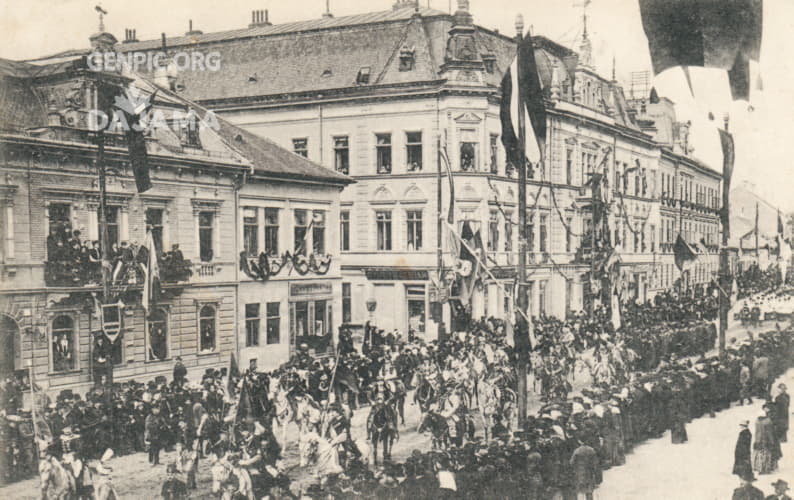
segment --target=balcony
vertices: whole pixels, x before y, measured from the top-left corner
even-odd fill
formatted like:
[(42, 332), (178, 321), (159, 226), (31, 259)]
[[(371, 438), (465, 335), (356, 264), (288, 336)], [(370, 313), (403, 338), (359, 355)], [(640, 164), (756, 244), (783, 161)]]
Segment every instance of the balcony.
[[(74, 287), (87, 287), (100, 286), (102, 282), (101, 254), (97, 248), (89, 249), (74, 237), (68, 246), (48, 243), (48, 255), (50, 259), (45, 262), (44, 278), (47, 286)], [(111, 285), (121, 286), (142, 285), (145, 280), (145, 264), (148, 260), (146, 247), (131, 245), (125, 245), (110, 256), (110, 267), (109, 272)], [(161, 283), (175, 283), (189, 280), (193, 273), (191, 262), (183, 257), (179, 249), (157, 256)]]

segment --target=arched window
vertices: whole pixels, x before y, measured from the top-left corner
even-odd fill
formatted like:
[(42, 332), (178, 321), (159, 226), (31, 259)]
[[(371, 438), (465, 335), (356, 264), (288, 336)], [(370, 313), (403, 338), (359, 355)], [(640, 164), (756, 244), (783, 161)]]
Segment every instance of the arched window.
[(52, 367), (54, 372), (70, 371), (76, 369), (76, 359), (77, 353), (75, 347), (74, 319), (67, 315), (61, 315), (54, 318), (51, 325), (52, 357)]
[(205, 305), (200, 309), (199, 316), (200, 346), (200, 353), (210, 353), (216, 351), (216, 308), (212, 305)]
[(153, 310), (147, 319), (147, 328), (148, 332), (147, 343), (147, 361), (160, 361), (168, 358), (168, 317), (167, 312), (163, 309), (159, 308)]

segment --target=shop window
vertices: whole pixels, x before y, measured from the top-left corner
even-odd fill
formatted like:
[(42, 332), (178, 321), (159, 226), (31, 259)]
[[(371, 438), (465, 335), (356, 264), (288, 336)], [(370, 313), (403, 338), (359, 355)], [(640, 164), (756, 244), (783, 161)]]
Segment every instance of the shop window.
[(406, 286), (406, 291), (408, 315), (409, 338), (417, 334), (423, 335), (425, 332), (426, 318), (425, 295), (425, 286)]
[(212, 305), (205, 305), (200, 309), (199, 318), (199, 325), (200, 337), (199, 350), (201, 354), (215, 352), (216, 348), (216, 308)]
[(350, 323), (352, 320), (352, 288), (351, 283), (342, 283), (342, 323)]
[(54, 372), (61, 372), (74, 370), (77, 366), (76, 361), (77, 353), (74, 326), (74, 321), (71, 316), (61, 315), (54, 318), (51, 325), (52, 357), (52, 368)]
[[(168, 317), (166, 311), (160, 308), (156, 308), (150, 313), (147, 319), (147, 328), (148, 332), (147, 345), (147, 355), (146, 359), (149, 361), (161, 361), (168, 358)], [(117, 344), (121, 344), (118, 340)]]

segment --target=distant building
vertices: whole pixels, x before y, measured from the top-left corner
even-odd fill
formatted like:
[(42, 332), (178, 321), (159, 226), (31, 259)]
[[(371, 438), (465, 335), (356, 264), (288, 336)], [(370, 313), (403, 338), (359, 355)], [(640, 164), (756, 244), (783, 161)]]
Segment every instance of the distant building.
[(731, 245), (739, 249), (740, 262), (746, 265), (751, 262), (756, 262), (765, 267), (778, 251), (776, 238), (778, 234), (778, 216), (783, 223), (783, 230), (784, 238), (791, 238), (791, 229), (786, 223), (786, 214), (757, 194), (757, 188), (752, 182), (744, 181), (731, 190), (730, 196), (731, 208)]

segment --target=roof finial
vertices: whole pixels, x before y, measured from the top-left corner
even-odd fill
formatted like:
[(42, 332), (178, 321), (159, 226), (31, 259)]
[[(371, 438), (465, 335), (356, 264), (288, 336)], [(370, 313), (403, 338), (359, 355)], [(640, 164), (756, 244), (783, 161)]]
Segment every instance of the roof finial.
[(95, 6), (95, 10), (99, 15), (99, 30), (97, 30), (101, 33), (105, 31), (104, 20), (104, 15), (108, 15), (108, 12), (102, 8), (101, 4)]
[(517, 14), (515, 22), (516, 34), (519, 38), (523, 37), (524, 27), (524, 22), (523, 15), (519, 13), (520, 14)]
[(612, 81), (615, 82), (616, 82), (616, 58), (613, 52), (612, 71)]
[(330, 0), (326, 0), (326, 11), (323, 15), (322, 17), (325, 18), (332, 18), (333, 16), (330, 10)]

